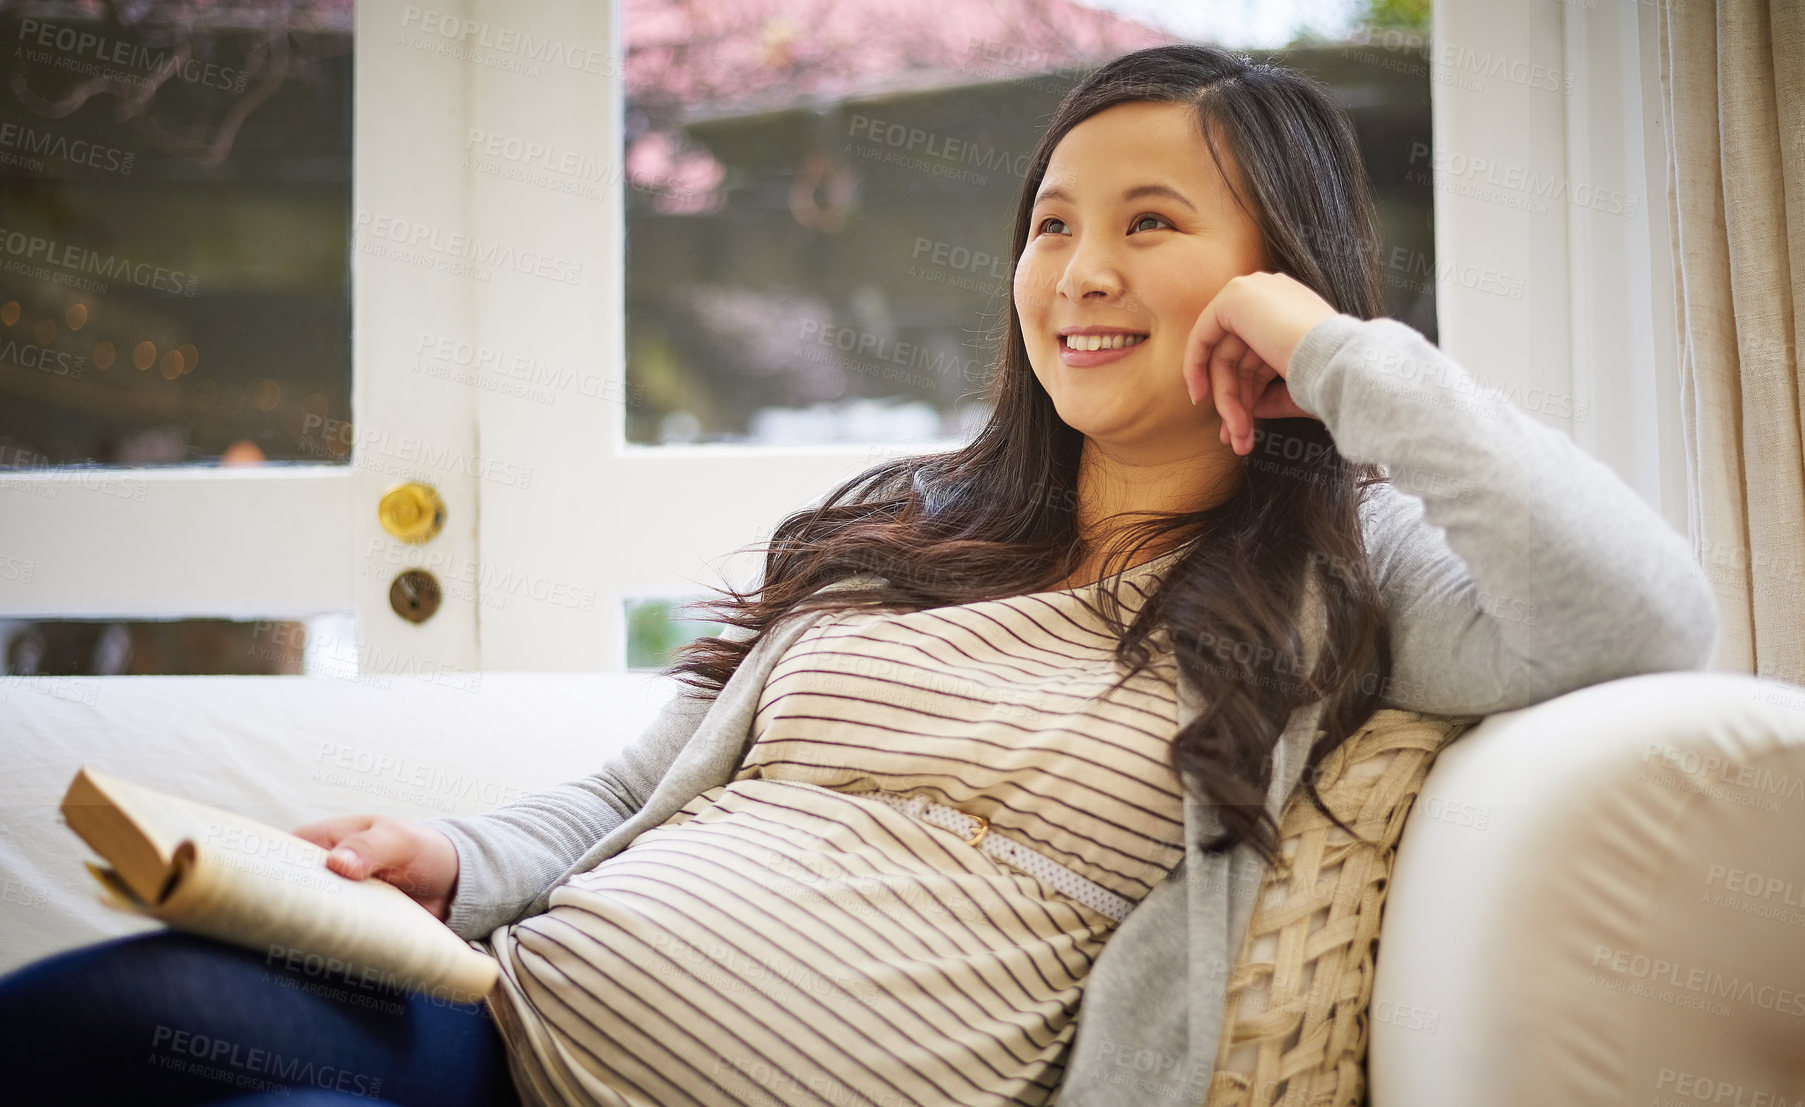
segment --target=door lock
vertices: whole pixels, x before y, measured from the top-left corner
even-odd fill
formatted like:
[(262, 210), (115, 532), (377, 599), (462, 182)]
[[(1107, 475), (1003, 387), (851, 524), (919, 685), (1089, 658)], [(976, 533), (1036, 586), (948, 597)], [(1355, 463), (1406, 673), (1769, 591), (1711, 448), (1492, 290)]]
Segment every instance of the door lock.
[(442, 597), (440, 586), (433, 574), (428, 571), (418, 568), (405, 570), (394, 578), (389, 591), (389, 600), (394, 611), (409, 622), (420, 623), (430, 618), (439, 607)]

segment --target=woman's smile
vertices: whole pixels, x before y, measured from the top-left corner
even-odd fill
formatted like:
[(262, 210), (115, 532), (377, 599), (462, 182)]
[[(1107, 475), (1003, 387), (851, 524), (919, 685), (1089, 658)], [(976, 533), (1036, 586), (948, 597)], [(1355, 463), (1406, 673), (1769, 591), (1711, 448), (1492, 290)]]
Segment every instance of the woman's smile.
[(1092, 367), (1114, 362), (1140, 350), (1149, 335), (1145, 332), (1126, 331), (1102, 327), (1079, 327), (1061, 331), (1059, 338), (1059, 354), (1062, 364), (1074, 367)]

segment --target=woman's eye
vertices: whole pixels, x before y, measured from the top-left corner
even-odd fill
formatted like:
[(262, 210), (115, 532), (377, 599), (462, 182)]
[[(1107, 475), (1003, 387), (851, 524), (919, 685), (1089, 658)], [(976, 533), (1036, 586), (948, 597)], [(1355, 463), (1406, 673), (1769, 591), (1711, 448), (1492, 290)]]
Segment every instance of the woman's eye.
[(1038, 227), (1039, 233), (1047, 233), (1060, 234), (1067, 233), (1064, 221), (1056, 217), (1046, 217), (1039, 222)]
[(1144, 214), (1137, 217), (1131, 225), (1131, 232), (1149, 229), (1157, 229), (1162, 226), (1169, 227), (1173, 225), (1163, 217), (1151, 214)]

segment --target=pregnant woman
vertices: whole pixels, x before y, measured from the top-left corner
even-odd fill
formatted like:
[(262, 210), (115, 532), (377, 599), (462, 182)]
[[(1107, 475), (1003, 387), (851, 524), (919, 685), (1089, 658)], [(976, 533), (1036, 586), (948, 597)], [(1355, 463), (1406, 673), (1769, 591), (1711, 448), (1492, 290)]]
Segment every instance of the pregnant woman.
[(486, 814), (411, 822), (359, 814), (301, 827), (344, 876), (390, 880), (500, 961), (501, 981), (482, 1007), (436, 1007), (417, 996), (398, 1012), (362, 1012), (291, 986), (254, 954), (171, 934), (115, 941), (45, 960), (0, 983), (8, 1079), (51, 1078), (60, 1102), (199, 1103), (222, 1097), (218, 1084), (184, 1087), (145, 1060), (158, 1026), (318, 1059), (368, 1080), (312, 1096), (438, 1105), (955, 1104), (1202, 1104), (1217, 1046), (1226, 979), (1293, 792), (1319, 804), (1311, 769), (1381, 706), (1452, 715), (1516, 709), (1605, 679), (1706, 665), (1715, 640), (1716, 607), (1682, 540), (1608, 469), (1474, 380), (1411, 328), (1383, 318), (1374, 215), (1350, 124), (1323, 92), (1297, 75), (1202, 46), (1168, 46), (1122, 56), (1067, 96), (1034, 154), (1015, 215), (1013, 293), (997, 353), (992, 418), (968, 447), (880, 464), (776, 528), (759, 589), (714, 604), (729, 631), (689, 646), (672, 671), (687, 683), (643, 737), (596, 773)]

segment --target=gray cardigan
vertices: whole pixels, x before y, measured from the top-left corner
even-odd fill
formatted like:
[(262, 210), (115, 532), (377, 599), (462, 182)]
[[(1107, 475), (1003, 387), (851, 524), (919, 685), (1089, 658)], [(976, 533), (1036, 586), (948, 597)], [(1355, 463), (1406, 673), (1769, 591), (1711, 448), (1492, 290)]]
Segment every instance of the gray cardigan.
[[(1382, 464), (1392, 479), (1363, 508), (1363, 531), (1392, 622), (1394, 666), (1382, 705), (1435, 714), (1478, 715), (1524, 707), (1591, 684), (1640, 673), (1705, 668), (1717, 641), (1716, 603), (1685, 542), (1605, 465), (1476, 381), (1408, 325), (1339, 315), (1314, 326), (1297, 348), (1288, 371), (1289, 392), (1300, 407), (1324, 420), (1344, 458)], [(1265, 867), (1248, 846), (1211, 857), (1195, 844), (1220, 826), (1187, 792), (1184, 809), (1185, 858), (1121, 922), (1090, 970), (1057, 1102), (1064, 1107), (1105, 1107), (1128, 1102), (1202, 1104), (1217, 1051), (1225, 988)], [(489, 938), (496, 929), (546, 910), (553, 888), (614, 855), (704, 790), (728, 783), (748, 750), (753, 717), (767, 674), (818, 613), (787, 620), (756, 644), (718, 695), (700, 700), (680, 689), (642, 737), (596, 772), (485, 814), (424, 820), (449, 835), (457, 850), (461, 874), (447, 925), (465, 939)], [(1301, 778), (1303, 756), (1318, 733), (1321, 701), (1293, 713), (1276, 747), (1268, 807), (1276, 820)], [(1321, 606), (1313, 596), (1302, 625), (1306, 672), (1321, 642)], [(1180, 675), (1179, 725), (1200, 713), (1196, 690)], [(1251, 463), (1286, 464), (1257, 445)]]

